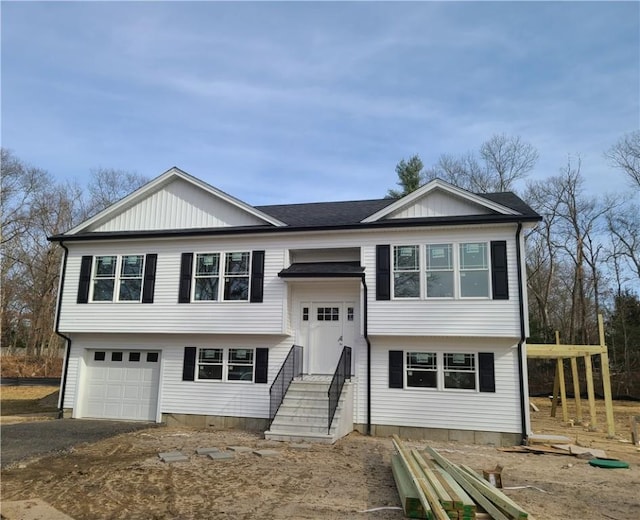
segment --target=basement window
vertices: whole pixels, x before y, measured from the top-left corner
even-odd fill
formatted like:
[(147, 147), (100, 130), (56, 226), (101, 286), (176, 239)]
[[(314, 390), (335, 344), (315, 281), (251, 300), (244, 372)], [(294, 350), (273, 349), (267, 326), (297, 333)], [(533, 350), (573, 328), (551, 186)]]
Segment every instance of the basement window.
[(408, 387), (437, 388), (438, 373), (437, 354), (425, 352), (406, 352), (406, 383)]
[(255, 356), (255, 349), (249, 348), (201, 348), (198, 350), (197, 367), (197, 380), (204, 381), (231, 381), (254, 382)]
[(444, 353), (444, 387), (447, 389), (461, 389), (476, 390), (476, 369), (475, 354), (463, 353)]

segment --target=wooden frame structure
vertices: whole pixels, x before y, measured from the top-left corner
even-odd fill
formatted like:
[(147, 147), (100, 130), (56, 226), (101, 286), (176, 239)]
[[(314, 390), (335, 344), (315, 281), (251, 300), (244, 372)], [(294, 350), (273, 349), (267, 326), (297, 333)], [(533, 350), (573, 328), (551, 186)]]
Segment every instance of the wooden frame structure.
[(601, 364), (603, 391), (605, 403), (607, 428), (607, 437), (615, 437), (615, 432), (609, 364), (608, 351), (605, 341), (603, 319), (602, 315), (598, 315), (599, 345), (566, 345), (560, 344), (559, 332), (556, 330), (556, 344), (527, 344), (527, 358), (556, 359), (557, 363), (554, 381), (553, 396), (551, 415), (555, 417), (558, 400), (560, 398), (564, 422), (569, 422), (564, 373), (564, 359), (570, 360), (576, 406), (576, 418), (579, 423), (583, 421), (577, 360), (580, 356), (584, 359), (586, 374), (587, 393), (590, 413), (590, 425), (595, 428), (597, 424), (592, 364), (592, 356), (600, 354)]

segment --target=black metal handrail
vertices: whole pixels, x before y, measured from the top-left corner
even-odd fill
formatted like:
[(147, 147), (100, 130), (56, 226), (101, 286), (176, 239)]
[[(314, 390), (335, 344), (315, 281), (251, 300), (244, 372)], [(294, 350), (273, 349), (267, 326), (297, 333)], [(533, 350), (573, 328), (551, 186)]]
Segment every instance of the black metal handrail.
[(299, 377), (302, 373), (302, 347), (294, 344), (291, 348), (269, 390), (270, 400), (270, 407), (269, 426), (271, 426), (276, 414), (282, 403), (285, 395), (292, 381), (295, 377)]
[(328, 435), (330, 432), (332, 423), (338, 404), (343, 387), (346, 380), (351, 378), (351, 357), (352, 351), (351, 347), (345, 346), (342, 351), (336, 370), (334, 373), (328, 392)]

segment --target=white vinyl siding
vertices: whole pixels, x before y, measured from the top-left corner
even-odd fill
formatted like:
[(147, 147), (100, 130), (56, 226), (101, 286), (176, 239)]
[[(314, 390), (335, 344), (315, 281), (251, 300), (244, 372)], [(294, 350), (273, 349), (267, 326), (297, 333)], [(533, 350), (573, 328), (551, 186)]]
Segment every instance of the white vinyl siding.
[[(70, 357), (64, 408), (74, 409), (76, 418), (80, 412), (80, 401), (87, 384), (87, 357), (92, 350), (121, 350), (127, 360), (129, 351), (153, 350), (159, 352), (160, 370), (158, 404), (158, 418), (164, 413), (265, 418), (269, 416), (269, 389), (292, 344), (290, 339), (280, 339), (268, 336), (238, 336), (139, 334), (81, 334), (73, 337), (73, 346)], [(182, 381), (184, 347), (188, 345), (197, 345), (201, 347), (229, 349), (258, 348), (269, 348), (268, 383), (240, 384), (236, 381), (209, 384), (198, 381)]]
[[(277, 275), (283, 268), (284, 251), (280, 248), (265, 250), (263, 302), (257, 303), (242, 301), (179, 304), (178, 299), (181, 256), (182, 252), (207, 250), (203, 247), (203, 241), (160, 241), (155, 244), (145, 244), (144, 249), (158, 254), (153, 304), (132, 306), (126, 303), (111, 305), (76, 304), (81, 256), (88, 253), (99, 254), (112, 252), (114, 244), (96, 243), (90, 245), (74, 244), (74, 253), (69, 255), (62, 302), (60, 330), (72, 333), (86, 332), (161, 333), (217, 333), (284, 334), (287, 286)], [(239, 248), (237, 242), (216, 240), (216, 245), (229, 251), (248, 250), (246, 241)], [(118, 248), (122, 254), (139, 252), (141, 246), (126, 242)], [(252, 240), (252, 250), (258, 250), (262, 244)]]
[[(405, 230), (377, 232), (353, 232), (289, 233), (231, 238), (221, 237), (206, 239), (160, 239), (144, 241), (122, 241), (118, 247), (118, 254), (137, 254), (142, 250), (158, 253), (154, 301), (153, 305), (137, 305), (134, 309), (128, 304), (96, 306), (76, 303), (81, 255), (113, 254), (115, 243), (69, 243), (70, 250), (62, 302), (60, 330), (68, 333), (110, 331), (119, 332), (288, 334), (292, 332), (289, 286), (277, 274), (288, 265), (288, 250), (350, 248), (357, 244), (361, 246), (361, 262), (365, 270), (368, 289), (369, 334), (388, 335), (518, 337), (520, 332), (519, 320), (515, 241), (515, 225), (454, 227), (420, 230)], [(510, 300), (470, 299), (432, 299), (375, 301), (376, 244), (390, 243), (390, 236), (394, 241), (391, 245), (442, 243), (489, 242), (493, 240), (507, 240), (509, 287)], [(213, 243), (219, 251), (265, 250), (264, 303), (234, 302), (218, 302), (213, 310), (212, 305), (178, 304), (181, 252), (212, 250)]]
[[(411, 427), (436, 428), (517, 433), (521, 432), (520, 409), (518, 384), (517, 349), (505, 339), (498, 340), (463, 338), (392, 338), (372, 337), (372, 424), (383, 425), (399, 425)], [(401, 350), (405, 353), (419, 351), (435, 352), (442, 355), (447, 352), (465, 353), (476, 356), (478, 352), (495, 352), (494, 360), (496, 392), (481, 392), (465, 390), (441, 390), (408, 387), (395, 389), (389, 387), (389, 350)], [(366, 423), (366, 410), (359, 409), (356, 423)], [(366, 391), (365, 381), (359, 380), (360, 391)]]
[(221, 199), (205, 192), (182, 179), (177, 179), (153, 193), (143, 200), (109, 220), (97, 226), (92, 230), (102, 232), (202, 228), (210, 228), (234, 226), (264, 225), (264, 221)]
[(479, 205), (450, 195), (439, 190), (434, 191), (419, 199), (409, 206), (397, 211), (388, 217), (393, 219), (434, 217), (489, 214), (490, 212), (488, 209)]
[[(520, 337), (515, 236), (513, 225), (494, 228), (464, 228), (435, 229), (422, 232), (412, 231), (379, 237), (377, 244), (388, 244), (392, 237), (391, 252), (394, 245), (424, 244), (425, 254), (427, 244), (452, 244), (456, 255), (459, 244), (482, 242), (488, 245), (493, 240), (506, 240), (507, 248), (509, 300), (495, 300), (487, 298), (439, 298), (376, 300), (375, 282), (376, 256), (375, 245), (364, 245), (362, 262), (367, 276), (368, 290), (369, 335), (408, 336), (445, 336)], [(428, 273), (425, 261), (425, 278)]]

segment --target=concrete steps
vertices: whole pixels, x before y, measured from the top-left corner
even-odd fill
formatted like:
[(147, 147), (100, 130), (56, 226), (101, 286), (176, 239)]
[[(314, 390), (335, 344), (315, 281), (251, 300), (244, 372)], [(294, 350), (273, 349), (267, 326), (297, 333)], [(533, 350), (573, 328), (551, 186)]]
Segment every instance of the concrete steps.
[[(295, 379), (291, 384), (269, 430), (265, 432), (265, 438), (270, 440), (302, 442), (334, 443), (337, 439), (346, 434), (341, 432), (344, 428), (339, 429), (338, 426), (341, 422), (341, 418), (345, 413), (345, 404), (346, 394), (343, 390), (330, 430), (328, 432), (328, 392), (331, 376), (304, 376), (310, 379)], [(348, 418), (352, 424), (352, 416)], [(349, 392), (350, 399), (353, 393)]]

